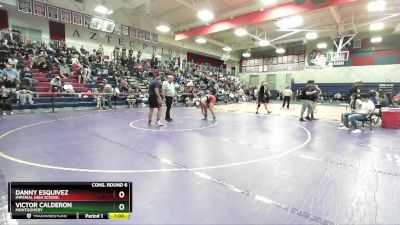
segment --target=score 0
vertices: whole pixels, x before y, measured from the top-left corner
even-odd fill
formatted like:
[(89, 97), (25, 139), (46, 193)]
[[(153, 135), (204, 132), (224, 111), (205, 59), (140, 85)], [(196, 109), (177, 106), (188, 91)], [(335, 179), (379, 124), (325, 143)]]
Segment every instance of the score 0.
[[(116, 190), (114, 195), (114, 199), (117, 201), (125, 201), (129, 199), (129, 192), (126, 190)], [(120, 202), (117, 207), (117, 210), (121, 211), (125, 211), (129, 210), (129, 203), (127, 202)]]

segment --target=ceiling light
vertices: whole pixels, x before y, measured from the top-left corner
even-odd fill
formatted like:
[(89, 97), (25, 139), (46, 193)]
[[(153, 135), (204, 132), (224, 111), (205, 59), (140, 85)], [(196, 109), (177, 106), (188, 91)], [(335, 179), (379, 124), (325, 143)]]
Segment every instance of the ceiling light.
[(289, 17), (283, 18), (277, 21), (276, 24), (279, 28), (284, 30), (285, 29), (289, 29), (293, 28), (298, 27), (303, 24), (303, 18), (300, 16), (293, 16)]
[(0, 4), (0, 8), (2, 8), (4, 6)]
[(383, 29), (384, 27), (384, 23), (380, 22), (376, 23), (374, 23), (369, 26), (369, 29), (372, 31), (378, 31)]
[(317, 48), (322, 49), (326, 49), (327, 48), (327, 44), (325, 43), (318, 43), (317, 46)]
[(105, 14), (109, 15), (113, 13), (113, 10), (111, 10), (101, 5), (100, 5), (96, 7), (95, 10), (97, 12), (101, 14)]
[(277, 2), (277, 0), (261, 0), (261, 3), (264, 5), (270, 5)]
[(383, 11), (386, 5), (386, 2), (383, 0), (375, 0), (377, 1), (373, 1), (369, 3), (367, 7), (368, 11), (373, 12), (379, 12)]
[(277, 48), (279, 49), (276, 49), (276, 53), (281, 54), (285, 53), (285, 49), (281, 48)]
[(194, 41), (197, 43), (201, 44), (205, 44), (207, 42), (206, 39), (199, 37), (201, 38), (198, 38)]
[(211, 20), (214, 19), (214, 15), (211, 11), (207, 10), (202, 10), (198, 12), (197, 17), (202, 20), (206, 22)]
[(374, 37), (371, 38), (371, 43), (378, 43), (382, 42), (382, 37), (378, 36)]
[(247, 30), (246, 30), (242, 28), (239, 28), (234, 31), (235, 35), (239, 36), (240, 37), (247, 35)]
[(224, 47), (223, 50), (224, 51), (228, 52), (232, 51), (232, 48), (228, 47)]
[(168, 26), (164, 25), (159, 25), (155, 28), (159, 31), (165, 33), (170, 31), (170, 28)]
[(313, 40), (317, 39), (318, 35), (316, 32), (307, 32), (305, 37), (307, 37), (305, 38), (309, 40)]
[(247, 58), (251, 56), (252, 55), (248, 52), (246, 52), (241, 55), (246, 58)]
[(109, 10), (105, 7), (101, 5), (100, 5), (96, 7), (95, 10), (97, 12), (102, 14), (106, 14), (108, 11)]
[(266, 46), (270, 45), (270, 42), (267, 40), (261, 40), (257, 43), (261, 46)]

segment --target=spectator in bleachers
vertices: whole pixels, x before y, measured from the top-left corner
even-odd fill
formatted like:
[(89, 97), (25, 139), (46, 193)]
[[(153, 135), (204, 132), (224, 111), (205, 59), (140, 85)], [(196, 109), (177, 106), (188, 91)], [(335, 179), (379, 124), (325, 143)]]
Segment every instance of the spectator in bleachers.
[(45, 72), (47, 68), (46, 60), (44, 56), (44, 53), (42, 52), (40, 53), (34, 57), (33, 62), (33, 68), (36, 68), (40, 70), (40, 72)]
[(16, 70), (17, 69), (11, 68), (13, 67), (9, 64), (6, 64), (6, 66), (2, 71), (1, 75), (3, 78), (4, 79), (6, 77), (10, 76), (14, 79), (18, 79), (18, 74)]
[(23, 71), (21, 71), (19, 76), (20, 76), (21, 83), (23, 83), (27, 84), (27, 85), (29, 89), (32, 88), (33, 83), (36, 82), (34, 83), (38, 82), (37, 80), (33, 79), (33, 78), (30, 67), (26, 66), (25, 66)]
[(102, 102), (102, 97), (99, 90), (96, 88), (94, 88), (93, 91), (93, 95), (94, 101), (96, 102), (96, 106), (99, 110), (100, 109)]
[(12, 98), (14, 97), (17, 87), (20, 83), (20, 80), (16, 78), (14, 78), (11, 74), (7, 74), (9, 75), (3, 77), (3, 82), (2, 82), (6, 90), (10, 95), (9, 97)]
[(134, 107), (135, 104), (136, 106), (136, 97), (133, 91), (134, 90), (130, 90), (130, 92), (128, 96), (127, 95), (128, 108), (130, 108)]
[(105, 107), (105, 102), (107, 102), (108, 108), (110, 111), (112, 108), (112, 99), (114, 92), (112, 87), (105, 78), (103, 81), (104, 85), (103, 91), (102, 100), (103, 109), (107, 109)]
[(5, 116), (7, 115), (6, 112), (9, 111), (10, 115), (13, 115), (11, 100), (11, 94), (6, 88), (3, 83), (4, 82), (0, 82), (0, 104), (2, 111), (2, 115)]
[(91, 68), (91, 64), (88, 59), (88, 57), (84, 56), (86, 57), (83, 57), (81, 61), (83, 68), (82, 73), (82, 77), (84, 81), (84, 83), (85, 83), (92, 80), (91, 71), (92, 73)]
[(8, 64), (14, 69), (16, 69), (18, 62), (18, 61), (15, 57), (15, 55), (11, 55), (11, 56), (8, 60)]
[(33, 60), (31, 55), (29, 54), (25, 54), (24, 59), (23, 57), (24, 66), (27, 67), (32, 68), (33, 64)]
[(63, 88), (66, 93), (71, 93), (69, 94), (75, 93), (74, 89), (72, 85), (68, 80), (64, 85)]
[(57, 76), (51, 80), (50, 83), (50, 87), (49, 92), (61, 92), (62, 88), (62, 83), (59, 76)]
[(60, 68), (59, 73), (60, 71), (60, 76), (65, 79), (72, 77), (72, 73), (70, 69), (66, 63), (63, 63), (61, 67)]
[(126, 78), (124, 79), (122, 79), (118, 86), (120, 91), (123, 92), (129, 92), (127, 91), (131, 90), (131, 88)]
[(27, 85), (24, 83), (22, 83), (19, 90), (17, 91), (16, 92), (16, 97), (18, 101), (19, 101), (21, 105), (25, 105), (27, 101), (29, 103), (27, 104), (33, 105), (34, 103), (32, 99), (33, 99), (33, 96), (34, 92), (30, 91), (28, 85)]

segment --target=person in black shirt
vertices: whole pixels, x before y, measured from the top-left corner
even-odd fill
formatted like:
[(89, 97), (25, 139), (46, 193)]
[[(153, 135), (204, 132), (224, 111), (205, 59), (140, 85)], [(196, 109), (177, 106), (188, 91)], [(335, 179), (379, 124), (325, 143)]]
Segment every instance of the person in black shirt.
[(268, 113), (268, 114), (272, 112), (268, 110), (269, 94), (269, 89), (268, 87), (266, 88), (265, 80), (264, 82), (263, 80), (258, 91), (257, 96), (257, 109), (256, 114), (259, 114), (259, 112), (258, 112), (261, 105), (262, 104), (263, 104), (265, 108)]
[[(153, 112), (155, 107), (156, 108), (158, 109), (156, 126), (164, 126), (160, 122), (161, 115), (162, 111), (162, 105), (161, 92), (162, 86), (160, 80), (161, 82), (161, 77), (157, 76), (154, 80), (150, 82), (148, 92), (149, 96), (148, 98), (149, 106), (148, 121), (148, 125), (151, 126)], [(149, 76), (153, 76), (153, 75), (150, 71)]]
[(307, 117), (304, 118), (307, 120), (311, 120), (310, 115), (312, 113), (313, 109), (312, 102), (314, 97), (318, 92), (315, 87), (314, 81), (313, 80), (309, 80), (307, 83), (307, 84), (301, 91), (301, 96), (302, 107), (299, 121), (305, 121), (303, 117), (304, 114), (306, 109), (307, 109)]
[(354, 84), (349, 91), (350, 97), (350, 105), (351, 109), (355, 109), (356, 107), (355, 103), (356, 101), (360, 96), (360, 87), (362, 84), (362, 80), (356, 80)]

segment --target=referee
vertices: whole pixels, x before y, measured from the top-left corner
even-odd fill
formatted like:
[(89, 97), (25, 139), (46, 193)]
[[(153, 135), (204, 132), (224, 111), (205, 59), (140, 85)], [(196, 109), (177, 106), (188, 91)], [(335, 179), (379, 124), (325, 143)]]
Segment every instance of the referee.
[(174, 97), (178, 96), (175, 90), (174, 78), (172, 75), (168, 75), (167, 77), (167, 81), (164, 82), (162, 87), (163, 95), (163, 96), (166, 100), (166, 106), (167, 106), (165, 119), (167, 122), (171, 122), (173, 121), (170, 115), (170, 112)]

